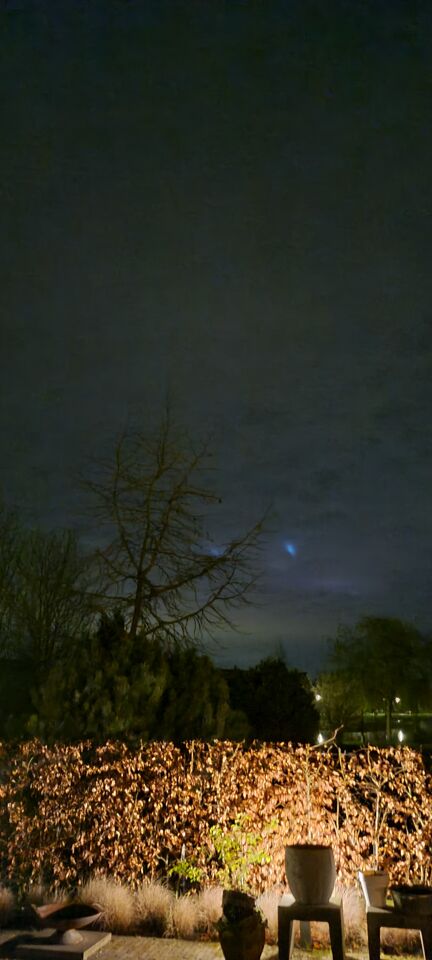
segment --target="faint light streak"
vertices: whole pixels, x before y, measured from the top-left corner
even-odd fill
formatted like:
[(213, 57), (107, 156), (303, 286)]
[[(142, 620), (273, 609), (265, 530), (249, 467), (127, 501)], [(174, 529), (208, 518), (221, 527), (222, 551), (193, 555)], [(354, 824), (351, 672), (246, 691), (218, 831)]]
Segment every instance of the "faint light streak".
[(297, 553), (297, 549), (296, 545), (292, 542), (285, 541), (284, 546), (285, 551), (290, 555), (290, 556), (295, 557)]

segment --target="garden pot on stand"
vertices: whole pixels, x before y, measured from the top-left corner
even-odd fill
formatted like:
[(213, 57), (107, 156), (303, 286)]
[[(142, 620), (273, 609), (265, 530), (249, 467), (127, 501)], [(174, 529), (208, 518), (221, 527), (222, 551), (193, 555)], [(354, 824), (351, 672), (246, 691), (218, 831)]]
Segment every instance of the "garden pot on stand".
[(367, 906), (386, 907), (387, 890), (389, 885), (389, 875), (386, 871), (380, 870), (366, 870), (358, 872), (358, 877)]
[(336, 870), (332, 847), (327, 845), (297, 844), (286, 846), (285, 851), (285, 862), (286, 874), (291, 892), (297, 902), (306, 905), (312, 905), (328, 903), (332, 894), (336, 878)]

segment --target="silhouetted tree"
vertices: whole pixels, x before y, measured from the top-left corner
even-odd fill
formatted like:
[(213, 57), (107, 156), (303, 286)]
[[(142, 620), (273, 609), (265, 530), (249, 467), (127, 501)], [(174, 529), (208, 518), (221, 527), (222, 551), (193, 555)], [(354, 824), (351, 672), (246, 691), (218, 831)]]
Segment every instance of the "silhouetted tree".
[(429, 668), (429, 654), (426, 642), (415, 626), (395, 618), (365, 617), (353, 628), (340, 628), (331, 650), (330, 659), (330, 670), (343, 678), (356, 677), (366, 705), (375, 711), (384, 708), (386, 716), (386, 737), (390, 741), (392, 725), (392, 715), (396, 697), (400, 698), (406, 708), (416, 708)]
[(36, 529), (27, 529), (20, 521), (18, 513), (0, 503), (0, 647), (2, 654), (12, 659), (31, 660), (34, 669), (45, 668), (60, 651), (62, 645), (80, 634), (84, 626), (91, 619), (86, 578), (87, 564), (74, 533), (70, 530), (47, 532)]
[(12, 598), (14, 606), (12, 644), (14, 654), (32, 660), (36, 669), (50, 665), (63, 648), (81, 634), (92, 615), (88, 596), (86, 574), (87, 564), (74, 532), (69, 530), (48, 532), (35, 529), (22, 531), (15, 563)]
[(88, 738), (101, 742), (111, 738), (139, 736), (146, 740), (150, 735), (152, 722), (169, 679), (169, 668), (161, 648), (156, 642), (146, 646), (145, 655), (127, 634), (121, 614), (115, 610), (112, 615), (102, 614), (98, 628), (94, 633), (85, 635), (75, 644), (68, 656), (57, 661), (39, 690), (36, 700), (36, 711), (31, 724), (31, 731), (48, 739), (76, 740)]
[(207, 656), (200, 655), (193, 649), (183, 649), (181, 647), (167, 652), (167, 658), (170, 670), (170, 683), (166, 688), (160, 704), (157, 725), (157, 738), (176, 741), (196, 738), (207, 739), (215, 737), (220, 739), (226, 736), (227, 723), (230, 717), (229, 690), (221, 673)]
[(111, 738), (165, 739), (177, 741), (192, 738), (223, 737), (230, 712), (227, 685), (208, 657), (201, 656), (194, 650), (174, 649), (168, 650), (155, 637), (142, 644), (139, 637), (134, 640), (126, 629), (121, 612), (115, 611), (110, 615), (102, 615), (99, 627), (95, 633), (82, 638), (67, 658), (56, 663), (35, 698), (36, 709), (29, 726), (29, 731), (49, 739), (76, 740), (89, 738), (100, 743)]
[(222, 501), (207, 486), (202, 475), (209, 466), (206, 447), (195, 451), (186, 440), (180, 437), (166, 417), (155, 437), (149, 437), (140, 433), (126, 433), (117, 443), (111, 458), (95, 464), (96, 475), (86, 484), (93, 496), (93, 515), (99, 520), (101, 539), (106, 541), (96, 553), (101, 586), (94, 599), (101, 609), (117, 606), (122, 609), (128, 634), (133, 640), (138, 634), (146, 641), (156, 637), (167, 645), (196, 643), (219, 628), (230, 624), (233, 609), (246, 602), (256, 578), (254, 566), (261, 527), (260, 523), (222, 545), (214, 544), (206, 527), (205, 514)]
[(311, 684), (306, 674), (294, 669), (289, 669), (281, 657), (269, 657), (247, 670), (235, 670), (227, 672), (231, 706), (244, 712), (249, 724), (249, 736), (266, 741), (310, 742), (316, 739), (319, 725), (319, 717)]
[(367, 706), (367, 701), (362, 687), (361, 678), (358, 673), (351, 670), (342, 670), (338, 671), (326, 672), (319, 675), (316, 688), (321, 698), (318, 705), (319, 712), (321, 719), (321, 726), (327, 731), (333, 731), (342, 726), (348, 726), (355, 721), (361, 729), (362, 725), (364, 712)]

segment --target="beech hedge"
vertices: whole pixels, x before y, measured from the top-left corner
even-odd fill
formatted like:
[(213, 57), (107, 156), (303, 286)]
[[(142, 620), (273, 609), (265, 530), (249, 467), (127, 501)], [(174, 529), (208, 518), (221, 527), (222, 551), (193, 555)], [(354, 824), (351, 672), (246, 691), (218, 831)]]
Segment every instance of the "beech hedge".
[(171, 866), (183, 856), (200, 870), (204, 884), (215, 881), (221, 866), (209, 832), (216, 824), (228, 834), (239, 817), (247, 815), (248, 831), (260, 836), (267, 862), (251, 864), (249, 886), (258, 892), (284, 881), (284, 845), (294, 842), (330, 843), (333, 847), (340, 881), (352, 882), (358, 869), (371, 866), (377, 853), (380, 867), (389, 869), (392, 881), (432, 882), (432, 784), (420, 754), (406, 747), (382, 749), (370, 746), (348, 756), (334, 747), (325, 749), (287, 744), (242, 744), (227, 742), (146, 743), (134, 748), (111, 741), (98, 748), (90, 743), (47, 746), (36, 740), (13, 747), (3, 743), (0, 754), (0, 814), (1, 868), (3, 881), (24, 887), (32, 881), (73, 888), (94, 875), (109, 876), (135, 886), (146, 878), (167, 878)]

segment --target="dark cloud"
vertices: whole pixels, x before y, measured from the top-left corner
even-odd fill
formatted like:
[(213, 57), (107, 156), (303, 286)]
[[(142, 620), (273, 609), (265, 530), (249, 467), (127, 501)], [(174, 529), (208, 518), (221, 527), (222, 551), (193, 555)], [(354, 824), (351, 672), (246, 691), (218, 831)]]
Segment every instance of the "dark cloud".
[[(7, 497), (20, 503), (28, 519), (50, 524), (76, 522), (90, 539), (96, 532), (83, 527), (75, 478), (86, 458), (101, 451), (129, 418), (153, 424), (167, 394), (194, 435), (212, 434), (223, 504), (216, 525), (218, 534), (247, 523), (272, 504), (260, 608), (243, 616), (244, 640), (226, 638), (228, 658), (254, 659), (283, 642), (291, 659), (314, 664), (323, 652), (322, 638), (335, 630), (338, 620), (378, 611), (428, 620), (431, 558), (431, 388), (432, 348), (430, 256), (432, 199), (429, 67), (432, 53), (431, 4), (371, 3), (353, 4), (339, 0), (324, 9), (306, 1), (250, 8), (241, 4), (138, 2), (51, 3), (9, 0), (3, 13), (6, 31), (3, 51), (4, 129), (1, 152), (3, 338), (0, 419), (3, 441), (1, 478)], [(283, 551), (286, 539), (297, 545), (295, 558)]]

